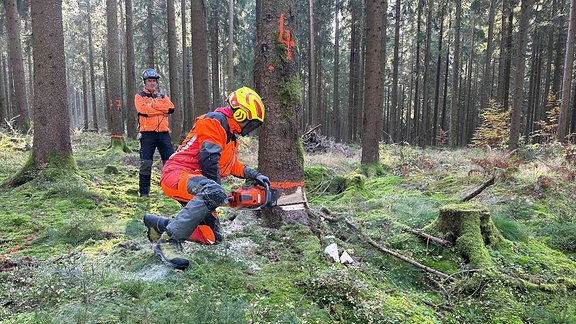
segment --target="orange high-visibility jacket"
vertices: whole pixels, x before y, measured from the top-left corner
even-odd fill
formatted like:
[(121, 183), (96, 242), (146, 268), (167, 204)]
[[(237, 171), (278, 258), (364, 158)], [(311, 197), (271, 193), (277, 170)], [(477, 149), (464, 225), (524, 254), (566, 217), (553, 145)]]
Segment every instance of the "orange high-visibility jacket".
[(220, 183), (220, 179), (231, 174), (244, 179), (244, 164), (239, 161), (237, 155), (239, 143), (235, 134), (241, 133), (241, 128), (233, 118), (230, 110), (225, 108), (219, 108), (214, 111), (196, 118), (192, 129), (177, 150), (164, 165), (161, 178), (161, 185), (176, 189), (183, 174), (200, 174)]
[(138, 112), (139, 118), (139, 132), (169, 132), (168, 121), (168, 114), (174, 113), (174, 105), (171, 101), (168, 96), (157, 92), (151, 93), (148, 89), (144, 89), (135, 95), (135, 106)]

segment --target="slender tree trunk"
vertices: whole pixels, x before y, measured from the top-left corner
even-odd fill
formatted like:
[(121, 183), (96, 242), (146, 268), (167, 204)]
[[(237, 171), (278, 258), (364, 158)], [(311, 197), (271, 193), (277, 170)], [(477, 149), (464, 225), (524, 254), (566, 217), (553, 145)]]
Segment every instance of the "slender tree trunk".
[(381, 68), (383, 51), (382, 44), (382, 33), (385, 26), (383, 26), (381, 16), (384, 12), (385, 3), (381, 0), (366, 0), (366, 68), (364, 76), (365, 80), (365, 97), (363, 110), (362, 137), (362, 148), (361, 163), (364, 165), (374, 164), (379, 162), (379, 143), (382, 126), (382, 109), (383, 97), (382, 84), (383, 77)]
[(569, 126), (569, 118), (570, 96), (574, 57), (574, 45), (576, 34), (576, 0), (570, 0), (570, 12), (568, 24), (568, 34), (566, 42), (566, 51), (564, 63), (564, 70), (562, 88), (562, 92), (560, 108), (560, 112), (558, 120), (558, 126), (556, 134), (557, 141), (566, 142), (566, 135), (568, 134)]
[(30, 127), (30, 122), (26, 90), (25, 72), (24, 68), (20, 35), (20, 20), (16, 4), (16, 0), (4, 0), (5, 14), (7, 18), (6, 24), (7, 28), (7, 32), (9, 39), (8, 44), (10, 63), (12, 70), (12, 74), (15, 94), (14, 99), (14, 114), (15, 128), (22, 133), (26, 133)]
[(109, 103), (110, 123), (109, 128), (111, 135), (111, 147), (119, 147), (125, 151), (129, 151), (125, 143), (124, 136), (124, 131), (122, 113), (121, 70), (119, 56), (119, 40), (118, 36), (117, 5), (116, 0), (106, 0), (107, 8), (106, 7), (107, 21), (107, 51), (108, 73), (108, 83)]
[(92, 33), (92, 29), (91, 8), (90, 0), (87, 0), (87, 13), (86, 17), (88, 25), (88, 39), (89, 55), (90, 81), (91, 94), (93, 119), (93, 126), (95, 131), (97, 132), (99, 131), (98, 118), (98, 108), (96, 104), (96, 88), (95, 84), (94, 57), (94, 50)]
[(401, 119), (402, 115), (398, 103), (399, 93), (399, 89), (398, 85), (399, 81), (399, 64), (400, 36), (401, 6), (401, 0), (396, 0), (395, 5), (394, 42), (392, 70), (392, 82), (391, 105), (390, 109), (391, 113), (389, 132), (391, 137), (391, 142), (398, 142), (400, 137)]
[(342, 118), (340, 110), (339, 71), (339, 62), (340, 58), (339, 53), (340, 49), (339, 45), (340, 35), (339, 19), (340, 7), (341, 3), (337, 1), (335, 6), (334, 23), (335, 26), (334, 31), (334, 56), (333, 79), (334, 94), (332, 98), (333, 100), (333, 120), (332, 124), (334, 128), (332, 133), (337, 142), (342, 142), (342, 124), (341, 122)]
[(314, 22), (314, 18), (313, 5), (314, 0), (309, 0), (309, 36), (310, 40), (309, 47), (310, 45), (309, 56), (309, 79), (308, 86), (309, 84), (308, 107), (309, 111), (308, 115), (309, 123), (312, 127), (316, 125), (318, 120), (316, 102), (317, 98), (316, 89), (316, 77), (317, 79), (316, 70), (316, 58)]
[(527, 43), (528, 25), (531, 14), (531, 10), (532, 0), (522, 0), (521, 3), (520, 17), (517, 47), (515, 54), (515, 74), (513, 80), (513, 99), (511, 111), (510, 139), (508, 149), (511, 151), (517, 149), (520, 135), (521, 115), (523, 95), (523, 91), (525, 64), (525, 59)]
[(227, 73), (227, 83), (225, 88), (227, 93), (234, 91), (234, 87), (235, 83), (234, 76), (233, 64), (234, 60), (234, 6), (234, 0), (228, 0), (229, 5), (228, 10), (229, 17), (228, 18), (228, 50)]
[(420, 143), (421, 147), (432, 144), (432, 136), (430, 130), (431, 123), (430, 118), (430, 105), (429, 101), (431, 85), (429, 80), (430, 78), (431, 46), (432, 22), (432, 2), (427, 0), (426, 8), (427, 12), (426, 25), (426, 36), (424, 58), (423, 92), (422, 109), (422, 124), (421, 128), (422, 132)]
[(452, 81), (452, 98), (450, 118), (450, 129), (449, 144), (451, 148), (455, 148), (461, 144), (458, 141), (460, 130), (459, 123), (460, 125), (460, 100), (459, 95), (460, 87), (459, 89), (460, 81), (460, 31), (461, 27), (462, 5), (461, 0), (456, 0), (455, 24), (454, 29), (454, 45)]
[(486, 54), (484, 62), (484, 69), (482, 79), (482, 83), (480, 91), (480, 109), (484, 109), (488, 107), (488, 101), (491, 96), (491, 91), (492, 87), (490, 83), (491, 66), (493, 53), (493, 34), (495, 18), (495, 13), (497, 4), (497, 0), (490, 0), (490, 6), (488, 16), (488, 31), (486, 47)]
[(438, 52), (436, 68), (435, 90), (434, 99), (434, 110), (432, 122), (433, 122), (432, 129), (432, 144), (437, 145), (436, 139), (439, 134), (439, 93), (441, 86), (440, 82), (442, 71), (442, 45), (443, 39), (444, 17), (444, 11), (441, 11), (440, 18), (440, 29), (438, 35)]
[(182, 95), (181, 84), (179, 76), (179, 68), (177, 51), (178, 45), (177, 40), (176, 17), (174, 0), (167, 0), (168, 34), (169, 69), (170, 78), (169, 82), (170, 86), (170, 98), (174, 105), (175, 110), (170, 119), (172, 135), (173, 140), (179, 140), (182, 136), (182, 121), (181, 116), (183, 109), (181, 102)]
[(191, 39), (193, 51), (192, 52), (192, 64), (194, 99), (194, 106), (195, 114), (198, 115), (208, 112), (210, 109), (210, 102), (208, 60), (207, 36), (206, 9), (204, 0), (191, 0)]
[(83, 62), (82, 67), (82, 87), (83, 91), (82, 95), (83, 99), (83, 131), (84, 131), (88, 130), (89, 126), (88, 100), (88, 88), (86, 74), (86, 64), (87, 63)]
[(136, 78), (134, 46), (133, 12), (132, 4), (132, 0), (125, 0), (126, 22), (126, 64), (125, 68), (126, 80), (126, 93), (125, 98), (127, 117), (127, 136), (132, 139), (136, 139), (138, 132), (138, 119), (137, 112), (133, 104), (135, 93), (138, 91), (136, 83)]
[(154, 0), (148, 0), (147, 5), (146, 34), (146, 44), (147, 48), (146, 53), (147, 68), (155, 68), (155, 48), (154, 44), (155, 40), (154, 35)]
[[(189, 48), (187, 44), (187, 38), (188, 28), (187, 30), (186, 0), (182, 0), (181, 3), (182, 13), (181, 17), (182, 31), (182, 75), (183, 97), (181, 108), (180, 107), (181, 112), (179, 116), (175, 116), (174, 119), (180, 117), (182, 120), (182, 133), (186, 133), (191, 127), (193, 117), (194, 119), (193, 102), (191, 95), (190, 65), (189, 52)], [(173, 136), (172, 140), (179, 144), (180, 138)]]
[(212, 10), (210, 15), (211, 19), (210, 28), (210, 34), (211, 62), (212, 84), (212, 108), (216, 108), (220, 106), (222, 101), (220, 97), (220, 84), (219, 73), (220, 69), (219, 64), (219, 32), (218, 19), (216, 10)]

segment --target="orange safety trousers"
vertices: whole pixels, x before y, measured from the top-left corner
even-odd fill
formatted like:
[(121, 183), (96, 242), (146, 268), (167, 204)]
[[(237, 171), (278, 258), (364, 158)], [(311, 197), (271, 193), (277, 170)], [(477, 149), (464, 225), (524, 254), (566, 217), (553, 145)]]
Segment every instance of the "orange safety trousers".
[[(178, 201), (183, 204), (188, 203), (194, 196), (187, 192), (187, 185), (188, 179), (198, 176), (203, 176), (200, 171), (195, 172), (186, 170), (182, 170), (179, 175), (179, 179), (175, 188), (167, 185), (164, 181), (160, 181), (161, 188), (167, 196)], [(213, 244), (216, 240), (214, 232), (211, 227), (205, 224), (199, 224), (189, 238), (188, 240), (208, 244)], [(215, 209), (212, 213), (212, 217), (219, 218)], [(171, 173), (173, 174), (168, 177), (173, 177), (177, 175), (176, 171)]]

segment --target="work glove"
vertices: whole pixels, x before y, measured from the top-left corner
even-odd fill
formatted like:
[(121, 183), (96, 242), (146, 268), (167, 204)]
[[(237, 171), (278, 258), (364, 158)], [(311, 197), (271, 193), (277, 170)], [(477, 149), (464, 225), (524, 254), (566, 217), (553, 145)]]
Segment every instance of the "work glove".
[(245, 166), (244, 170), (244, 174), (246, 179), (255, 181), (262, 186), (269, 185), (270, 185), (270, 179), (255, 170)]

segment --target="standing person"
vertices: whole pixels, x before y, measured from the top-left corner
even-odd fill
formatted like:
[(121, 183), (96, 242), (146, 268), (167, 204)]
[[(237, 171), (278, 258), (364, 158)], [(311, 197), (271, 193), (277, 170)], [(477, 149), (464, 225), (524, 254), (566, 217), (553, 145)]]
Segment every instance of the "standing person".
[(140, 159), (139, 180), (139, 191), (140, 197), (148, 197), (150, 192), (150, 186), (153, 157), (157, 147), (164, 165), (174, 152), (168, 125), (168, 115), (174, 113), (174, 105), (166, 95), (157, 92), (156, 90), (160, 76), (154, 69), (149, 68), (144, 70), (141, 77), (144, 84), (144, 89), (135, 95), (135, 106), (138, 112), (139, 120)]
[(212, 215), (216, 208), (227, 203), (227, 193), (221, 185), (221, 179), (231, 174), (237, 177), (254, 180), (262, 186), (271, 184), (269, 178), (246, 166), (238, 160), (237, 153), (239, 144), (237, 136), (244, 136), (259, 127), (264, 121), (264, 106), (259, 95), (253, 90), (246, 86), (231, 93), (228, 98), (228, 107), (222, 107), (196, 118), (193, 127), (184, 141), (164, 166), (161, 178), (161, 186), (168, 196), (179, 201), (187, 203), (175, 218), (170, 219), (150, 214), (144, 214), (144, 223), (148, 230), (148, 237), (151, 242), (155, 242), (154, 251), (166, 265), (179, 269), (186, 269), (190, 262), (180, 255), (182, 248), (181, 243), (190, 237), (201, 223), (208, 224), (213, 230), (216, 243), (222, 240), (222, 232), (218, 219)]

